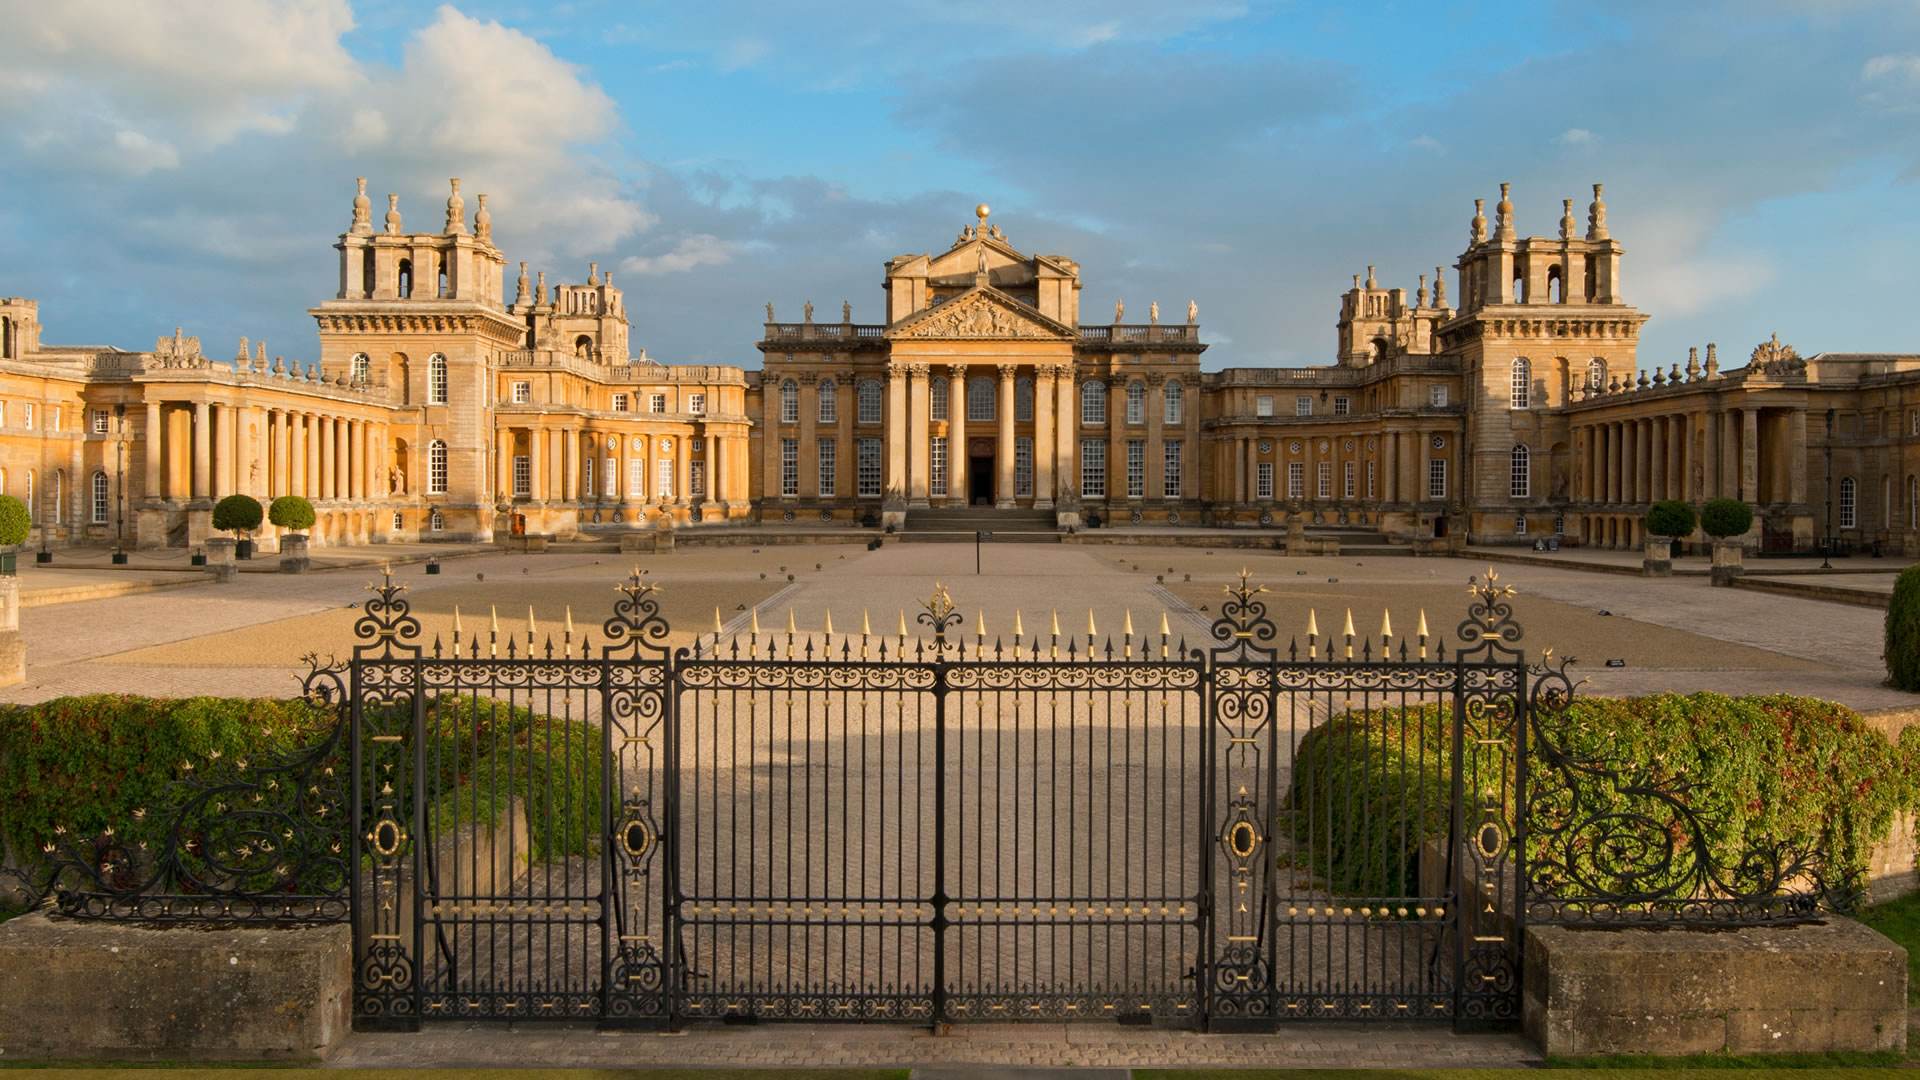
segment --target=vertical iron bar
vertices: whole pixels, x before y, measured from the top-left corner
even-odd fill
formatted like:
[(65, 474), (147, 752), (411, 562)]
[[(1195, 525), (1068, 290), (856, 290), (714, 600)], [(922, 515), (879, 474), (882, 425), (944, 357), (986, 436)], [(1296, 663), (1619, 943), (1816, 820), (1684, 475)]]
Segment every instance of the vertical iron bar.
[(350, 712), (348, 738), (350, 780), (349, 831), (348, 839), (350, 882), (349, 909), (354, 961), (353, 1016), (361, 1016), (360, 999), (366, 990), (360, 974), (366, 970), (368, 934), (362, 896), (363, 880), (363, 838), (366, 832), (363, 808), (364, 798), (362, 737), (363, 714), (362, 701), (362, 662), (357, 658), (350, 661), (349, 673)]
[(424, 987), (423, 974), (426, 969), (424, 950), (424, 906), (422, 894), (425, 880), (425, 865), (431, 854), (425, 851), (427, 832), (427, 810), (422, 790), (422, 781), (426, 766), (425, 729), (424, 665), (422, 659), (416, 657), (408, 661), (412, 676), (411, 733), (413, 752), (413, 774), (409, 779), (408, 790), (412, 805), (413, 849), (413, 872), (411, 881), (413, 982), (413, 1016), (417, 1018), (424, 1014)]
[(1444, 935), (1451, 928), (1455, 944), (1453, 969), (1451, 981), (1453, 1022), (1456, 1030), (1460, 1027), (1468, 946), (1468, 928), (1461, 914), (1460, 905), (1467, 894), (1467, 867), (1464, 860), (1458, 857), (1463, 830), (1465, 729), (1463, 691), (1466, 664), (1456, 652), (1452, 688), (1452, 759), (1450, 780), (1451, 802), (1447, 849), (1448, 878), (1450, 893), (1446, 900), (1447, 914), (1440, 921), (1440, 932)]
[(934, 865), (931, 927), (933, 934), (932, 1026), (936, 1032), (948, 1022), (945, 953), (948, 896), (946, 890), (946, 741), (947, 662), (944, 655), (936, 655), (934, 662), (935, 747), (934, 792)]

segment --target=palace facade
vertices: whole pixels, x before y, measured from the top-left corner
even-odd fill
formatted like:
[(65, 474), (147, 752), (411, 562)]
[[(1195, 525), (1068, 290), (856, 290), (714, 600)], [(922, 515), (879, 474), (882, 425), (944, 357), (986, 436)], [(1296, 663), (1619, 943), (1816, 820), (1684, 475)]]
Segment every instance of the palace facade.
[(1464, 253), (1413, 290), (1380, 287), (1370, 266), (1341, 297), (1334, 354), (1325, 366), (1203, 369), (1198, 305), (1096, 322), (1082, 317), (1080, 264), (1065, 256), (1022, 253), (980, 207), (946, 250), (886, 261), (880, 323), (816, 317), (809, 300), (798, 323), (777, 321), (770, 303), (757, 345), (762, 367), (662, 364), (631, 348), (624, 293), (595, 265), (582, 284), (554, 283), (519, 264), (511, 285), (483, 194), (470, 218), (456, 179), (438, 232), (407, 232), (393, 195), (378, 227), (362, 180), (340, 240), (337, 292), (311, 309), (321, 341), (317, 360), (289, 362), (244, 339), (232, 360), (212, 360), (179, 329), (146, 352), (44, 344), (34, 301), (0, 298), (0, 490), (27, 501), (38, 543), (157, 547), (201, 542), (219, 497), (303, 495), (317, 506), (316, 543), (613, 535), (640, 528), (841, 523), (914, 528), (917, 514), (1013, 511), (1062, 526), (1280, 528), (1295, 514), (1312, 527), (1370, 530), (1394, 541), (1457, 535), (1478, 543), (1640, 544), (1640, 518), (1657, 499), (1740, 498), (1756, 508), (1753, 547), (1801, 551), (1827, 533), (1920, 555), (1920, 354), (1800, 354), (1773, 338), (1753, 349), (1742, 366), (1722, 366), (1716, 346), (1644, 368), (1636, 344), (1647, 315), (1625, 301), (1622, 245), (1611, 237), (1599, 184), (1581, 224), (1565, 199), (1556, 236), (1519, 236), (1506, 184), (1490, 223), (1477, 199)]

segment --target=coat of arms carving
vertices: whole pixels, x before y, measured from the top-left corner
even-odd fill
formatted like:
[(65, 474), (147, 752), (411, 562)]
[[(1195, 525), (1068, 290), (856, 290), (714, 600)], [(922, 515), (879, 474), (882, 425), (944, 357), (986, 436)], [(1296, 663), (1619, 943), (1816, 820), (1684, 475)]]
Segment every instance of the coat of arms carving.
[(1058, 336), (1044, 327), (980, 295), (957, 299), (945, 310), (937, 309), (916, 323), (904, 329), (900, 336), (914, 338), (1050, 338)]

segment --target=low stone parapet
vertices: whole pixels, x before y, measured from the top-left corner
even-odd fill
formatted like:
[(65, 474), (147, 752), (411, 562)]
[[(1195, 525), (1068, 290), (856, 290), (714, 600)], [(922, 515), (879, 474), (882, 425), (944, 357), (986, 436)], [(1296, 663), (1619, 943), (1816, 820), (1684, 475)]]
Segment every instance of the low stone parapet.
[(353, 979), (350, 929), (344, 925), (290, 928), (150, 928), (133, 924), (61, 919), (37, 912), (0, 923), (0, 1047), (7, 1060), (316, 1060), (325, 1057), (350, 1030)]
[(1907, 1033), (1905, 949), (1852, 919), (1836, 918), (1800, 926), (1703, 930), (1528, 927), (1525, 944), (1523, 1022), (1527, 1035), (1549, 1056), (1622, 1054), (1793, 1053), (1905, 1050)]

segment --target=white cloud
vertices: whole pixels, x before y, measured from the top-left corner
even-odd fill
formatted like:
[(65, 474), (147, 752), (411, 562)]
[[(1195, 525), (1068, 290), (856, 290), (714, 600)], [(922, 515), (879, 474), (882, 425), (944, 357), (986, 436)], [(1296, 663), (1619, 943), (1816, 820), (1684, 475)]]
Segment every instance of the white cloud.
[(1753, 295), (1772, 282), (1779, 270), (1765, 255), (1749, 251), (1720, 249), (1696, 215), (1666, 210), (1636, 213), (1633, 224), (1634, 252), (1626, 266), (1623, 284), (1627, 300), (1641, 309), (1671, 317), (1686, 316)]
[(168, 143), (154, 140), (137, 131), (122, 129), (115, 134), (114, 144), (119, 151), (128, 171), (139, 174), (158, 169), (178, 168), (179, 155), (176, 149)]
[(1575, 147), (1581, 147), (1590, 146), (1599, 140), (1592, 131), (1582, 128), (1568, 128), (1555, 137), (1554, 142), (1562, 146)]
[(1410, 140), (1409, 145), (1417, 149), (1432, 151), (1438, 151), (1444, 149), (1443, 144), (1432, 135), (1422, 134)]
[(702, 232), (682, 238), (670, 251), (658, 255), (629, 257), (620, 264), (622, 271), (646, 275), (655, 275), (679, 273), (705, 266), (716, 266), (728, 263), (741, 246)]
[(1894, 79), (1920, 83), (1920, 54), (1888, 54), (1872, 57), (1865, 62), (1862, 69), (1862, 77), (1871, 80)]

